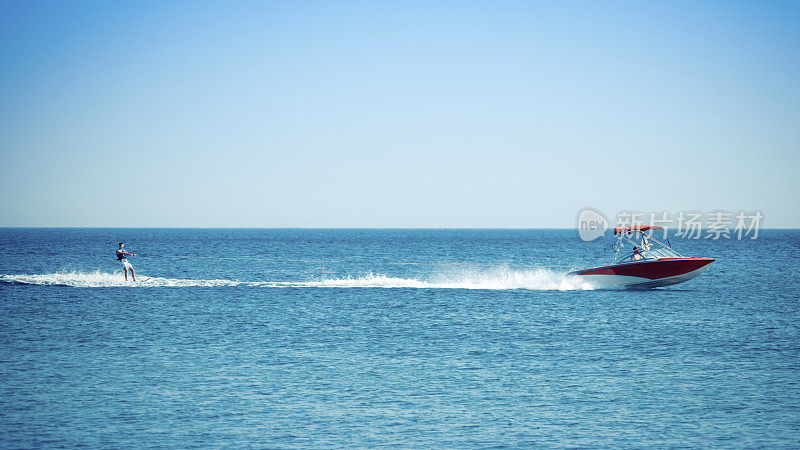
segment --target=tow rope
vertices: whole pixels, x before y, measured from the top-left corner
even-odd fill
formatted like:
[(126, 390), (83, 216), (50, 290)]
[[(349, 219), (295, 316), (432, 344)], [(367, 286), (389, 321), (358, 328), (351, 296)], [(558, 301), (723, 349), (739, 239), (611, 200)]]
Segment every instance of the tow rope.
[[(139, 254), (138, 256), (147, 257), (185, 259), (205, 259), (228, 260), (270, 261), (273, 262), (298, 262), (319, 264), (320, 263), (351, 263), (357, 261), (351, 260), (300, 259), (255, 257), (236, 257), (185, 255), (167, 255), (145, 254)], [(521, 266), (506, 264), (484, 264), (465, 262), (439, 263), (431, 262), (395, 261), (384, 261), (383, 264), (394, 265), (438, 266), (458, 266), (481, 267), (497, 267), (527, 269), (556, 268), (572, 268), (572, 266), (560, 265), (551, 265)]]

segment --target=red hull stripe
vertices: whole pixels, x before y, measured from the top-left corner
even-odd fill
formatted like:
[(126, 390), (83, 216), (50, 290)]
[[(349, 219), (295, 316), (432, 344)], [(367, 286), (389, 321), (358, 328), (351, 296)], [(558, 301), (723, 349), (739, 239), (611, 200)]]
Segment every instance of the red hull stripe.
[(650, 279), (657, 279), (676, 276), (691, 272), (715, 261), (715, 258), (705, 258), (697, 257), (695, 258), (663, 258), (656, 260), (643, 261), (611, 266), (595, 268), (574, 272), (577, 275), (618, 275), (638, 277)]

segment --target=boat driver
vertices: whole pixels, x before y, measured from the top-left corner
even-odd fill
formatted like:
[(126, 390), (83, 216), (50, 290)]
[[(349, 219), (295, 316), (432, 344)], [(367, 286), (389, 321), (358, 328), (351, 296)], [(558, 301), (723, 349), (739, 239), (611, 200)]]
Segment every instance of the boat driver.
[(636, 245), (633, 249), (632, 261), (633, 260), (635, 261), (644, 259), (644, 257), (641, 253), (641, 249), (637, 246)]

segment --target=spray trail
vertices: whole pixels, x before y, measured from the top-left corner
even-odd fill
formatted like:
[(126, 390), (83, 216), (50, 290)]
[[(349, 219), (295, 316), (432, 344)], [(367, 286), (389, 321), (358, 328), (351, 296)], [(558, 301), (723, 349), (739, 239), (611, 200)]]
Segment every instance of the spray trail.
[(181, 279), (139, 276), (136, 282), (126, 282), (119, 273), (93, 272), (80, 272), (76, 271), (44, 274), (0, 274), (0, 283), (11, 284), (43, 285), (94, 288), (95, 287), (214, 287), (235, 286), (284, 288), (288, 287), (305, 288), (366, 288), (447, 289), (496, 290), (591, 290), (594, 286), (579, 278), (570, 276), (565, 273), (544, 269), (522, 270), (499, 269), (488, 271), (465, 271), (434, 274), (421, 278), (406, 278), (370, 273), (364, 276), (291, 281), (247, 281), (220, 279)]

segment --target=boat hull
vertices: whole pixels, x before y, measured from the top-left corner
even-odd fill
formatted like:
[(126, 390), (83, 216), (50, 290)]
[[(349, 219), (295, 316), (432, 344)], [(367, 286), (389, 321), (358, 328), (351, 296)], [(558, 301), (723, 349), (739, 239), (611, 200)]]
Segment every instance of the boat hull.
[(571, 275), (580, 276), (599, 288), (605, 288), (618, 287), (640, 289), (654, 288), (678, 284), (689, 280), (704, 272), (715, 259), (700, 257), (690, 257), (688, 258), (663, 258), (655, 260), (638, 261), (571, 272)]

